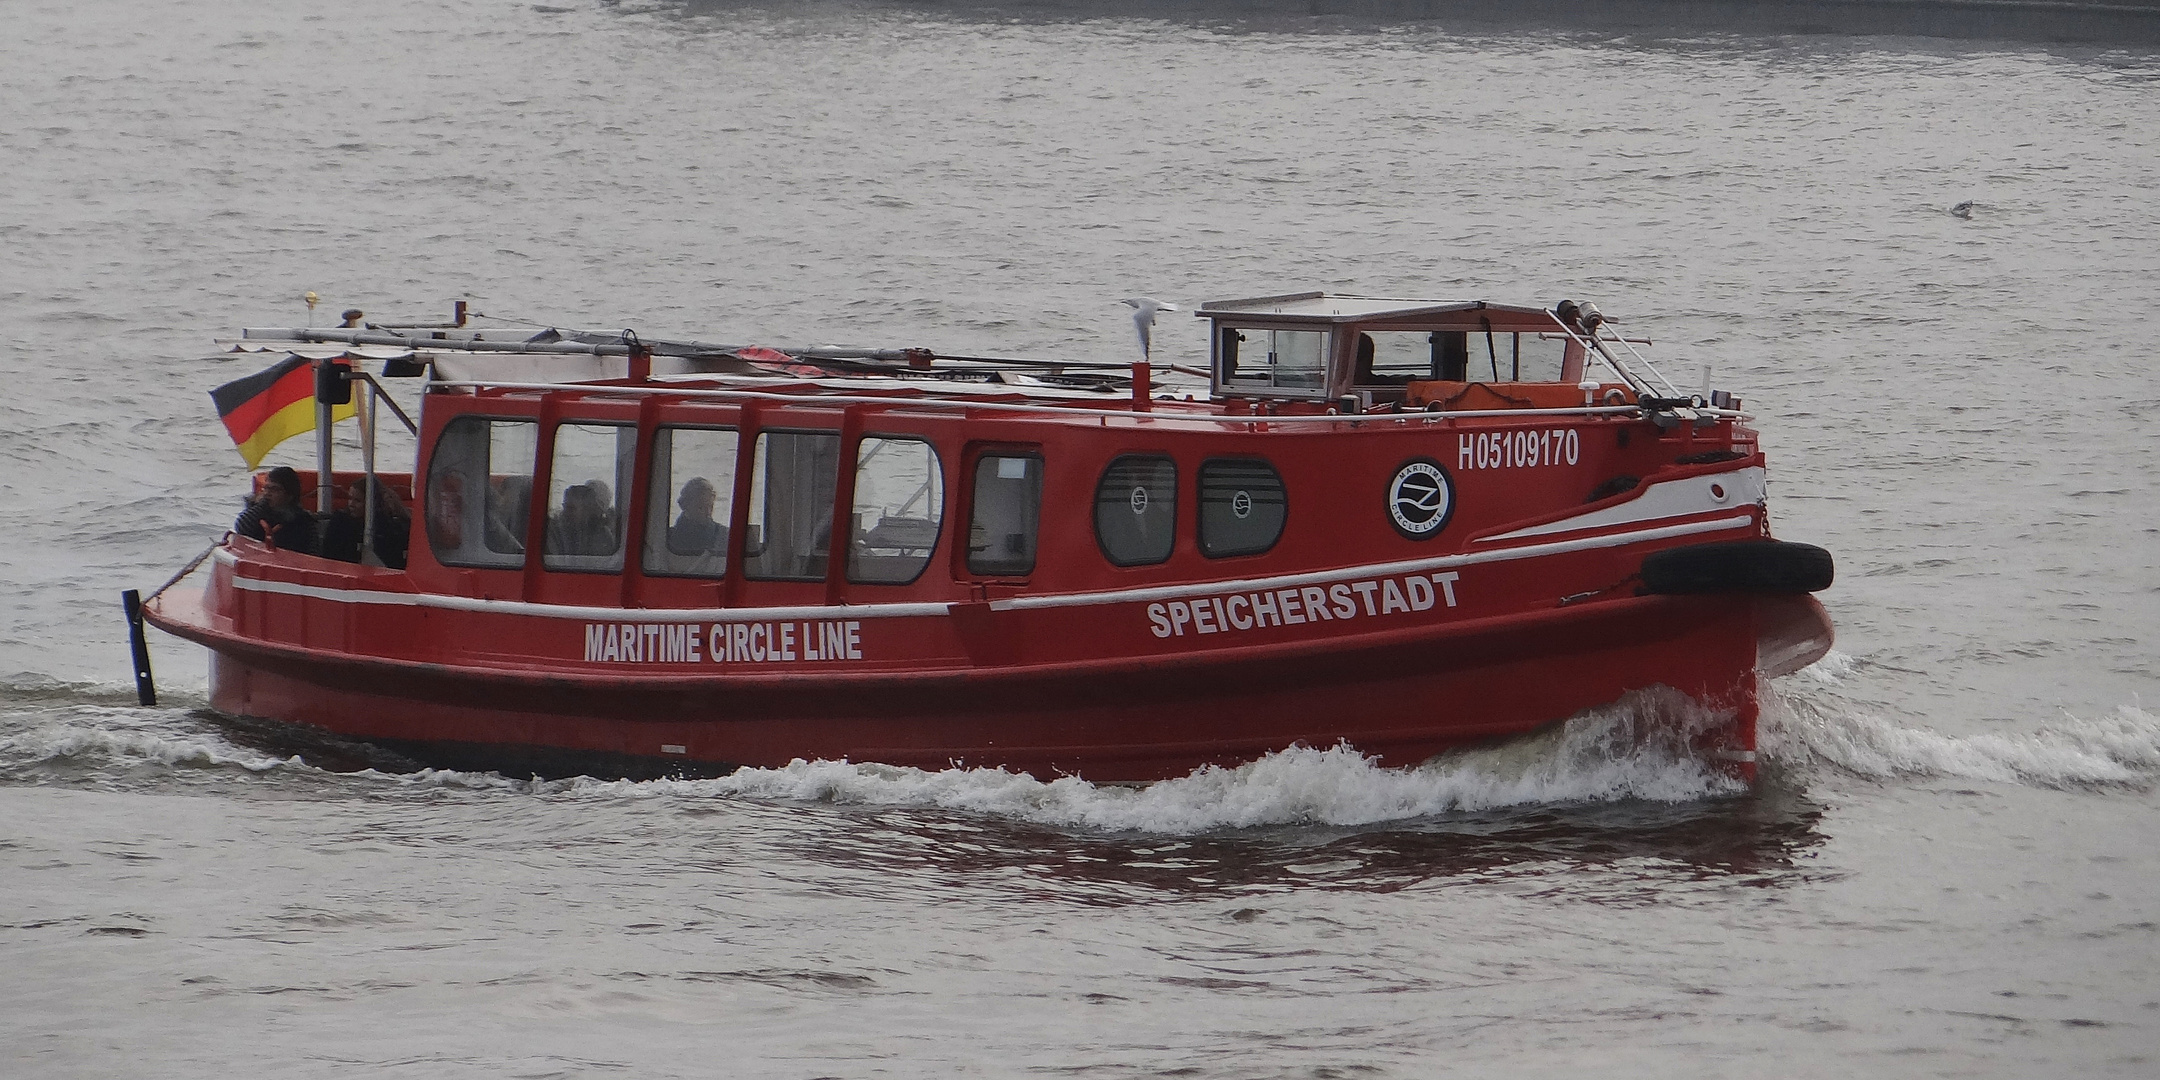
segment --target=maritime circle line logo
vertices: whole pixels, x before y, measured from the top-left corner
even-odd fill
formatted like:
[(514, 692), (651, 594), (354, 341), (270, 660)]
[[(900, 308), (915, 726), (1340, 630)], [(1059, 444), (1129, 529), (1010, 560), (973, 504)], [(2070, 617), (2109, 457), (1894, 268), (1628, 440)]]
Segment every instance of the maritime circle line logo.
[(1397, 469), (1388, 487), (1387, 504), (1391, 524), (1401, 535), (1414, 540), (1428, 539), (1438, 534), (1451, 517), (1453, 506), (1452, 482), (1444, 468), (1432, 459), (1420, 458), (1407, 461)]

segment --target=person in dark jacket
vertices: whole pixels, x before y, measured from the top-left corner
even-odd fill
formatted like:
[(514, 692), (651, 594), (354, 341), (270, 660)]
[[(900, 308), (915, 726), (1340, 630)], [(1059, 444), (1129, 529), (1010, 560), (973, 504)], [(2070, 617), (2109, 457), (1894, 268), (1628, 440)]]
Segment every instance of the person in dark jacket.
[[(373, 551), (382, 566), (394, 569), (404, 569), (410, 530), (410, 519), (398, 496), (378, 480), (374, 484), (375, 512)], [(361, 538), (365, 525), (364, 480), (357, 480), (349, 487), (347, 503), (327, 519), (322, 530), (320, 555), (325, 558), (355, 563), (362, 562)]]
[(318, 550), (316, 520), (301, 507), (302, 491), (298, 475), (291, 467), (280, 466), (270, 470), (259, 490), (232, 526), (235, 533), (266, 542), (276, 549), (312, 554)]

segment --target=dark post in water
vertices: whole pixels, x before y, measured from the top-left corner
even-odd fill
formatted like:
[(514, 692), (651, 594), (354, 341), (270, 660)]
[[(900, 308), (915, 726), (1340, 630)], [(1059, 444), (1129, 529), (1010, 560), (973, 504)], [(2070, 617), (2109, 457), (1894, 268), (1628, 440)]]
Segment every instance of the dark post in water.
[(130, 589), (123, 592), (123, 608), (129, 625), (134, 671), (139, 703), (144, 706), (153, 706), (157, 703), (145, 633), (139, 591)]

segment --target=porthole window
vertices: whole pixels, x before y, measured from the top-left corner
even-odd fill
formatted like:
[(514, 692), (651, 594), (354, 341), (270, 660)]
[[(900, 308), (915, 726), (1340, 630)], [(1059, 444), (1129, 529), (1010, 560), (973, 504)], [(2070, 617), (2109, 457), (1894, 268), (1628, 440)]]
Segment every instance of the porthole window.
[(1094, 516), (1098, 542), (1108, 561), (1121, 567), (1162, 563), (1170, 557), (1175, 542), (1177, 479), (1175, 462), (1167, 456), (1127, 455), (1114, 459), (1105, 471), (1097, 489)]
[(1264, 459), (1213, 459), (1203, 463), (1198, 473), (1198, 539), (1202, 554), (1214, 558), (1263, 553), (1273, 547), (1280, 537), (1286, 520), (1287, 502), (1284, 486), (1277, 471)]

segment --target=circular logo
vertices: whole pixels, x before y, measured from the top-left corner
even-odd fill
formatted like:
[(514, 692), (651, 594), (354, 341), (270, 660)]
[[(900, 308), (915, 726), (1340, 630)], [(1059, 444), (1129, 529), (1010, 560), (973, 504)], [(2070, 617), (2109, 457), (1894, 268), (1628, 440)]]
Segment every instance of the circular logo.
[(1252, 499), (1247, 491), (1240, 490), (1235, 492), (1230, 502), (1230, 507), (1234, 517), (1240, 520), (1247, 519), (1252, 511)]
[(1390, 521), (1400, 534), (1411, 539), (1427, 539), (1437, 534), (1450, 519), (1452, 508), (1452, 484), (1445, 470), (1431, 459), (1413, 459), (1399, 467), (1389, 484), (1387, 498)]
[(1149, 504), (1149, 497), (1145, 487), (1135, 486), (1130, 493), (1130, 504), (1132, 512), (1137, 516), (1143, 516)]

